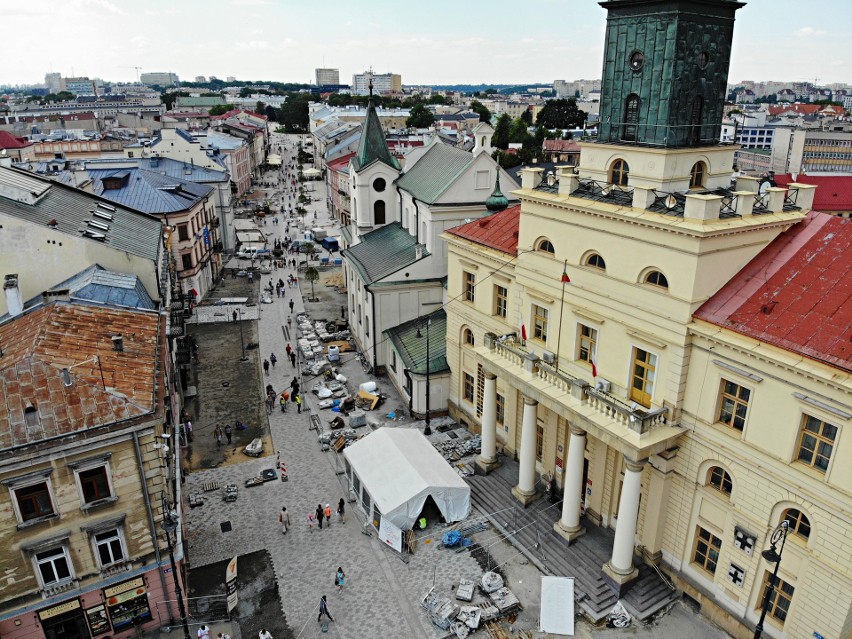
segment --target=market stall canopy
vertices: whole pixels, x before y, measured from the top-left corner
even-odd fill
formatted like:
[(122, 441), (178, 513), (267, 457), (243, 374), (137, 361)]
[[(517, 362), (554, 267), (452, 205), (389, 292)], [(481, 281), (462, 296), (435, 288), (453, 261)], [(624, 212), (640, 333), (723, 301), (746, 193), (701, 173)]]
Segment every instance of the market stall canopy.
[(315, 178), (321, 176), (321, 171), (315, 168), (307, 168), (303, 170), (303, 174), (305, 178)]
[(390, 428), (385, 427), (375, 431), (344, 450), (344, 455), (383, 517), (403, 530), (411, 529), (421, 512), (430, 495), (447, 522), (457, 522), (468, 516), (470, 509), (470, 487), (440, 454), (419, 430)]
[(282, 162), (281, 156), (276, 154), (271, 154), (267, 156), (267, 164), (271, 166), (281, 166)]

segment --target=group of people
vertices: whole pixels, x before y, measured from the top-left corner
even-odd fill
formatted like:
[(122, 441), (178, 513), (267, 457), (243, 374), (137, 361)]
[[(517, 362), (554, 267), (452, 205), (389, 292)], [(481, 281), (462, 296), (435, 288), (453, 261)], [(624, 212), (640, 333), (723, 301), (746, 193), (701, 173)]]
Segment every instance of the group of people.
[[(313, 532), (314, 526), (318, 524), (319, 529), (323, 529), (323, 520), (326, 524), (326, 529), (331, 527), (332, 510), (330, 504), (326, 503), (324, 508), (320, 503), (314, 512), (307, 513), (307, 524), (310, 532)], [(340, 523), (345, 523), (345, 501), (342, 497), (337, 504), (336, 514)]]
[(233, 431), (230, 423), (226, 423), (223, 429), (218, 423), (217, 423), (214, 429), (213, 435), (216, 441), (217, 448), (220, 448), (223, 442), (223, 436), (227, 439), (227, 443), (229, 446), (232, 442), (232, 435)]

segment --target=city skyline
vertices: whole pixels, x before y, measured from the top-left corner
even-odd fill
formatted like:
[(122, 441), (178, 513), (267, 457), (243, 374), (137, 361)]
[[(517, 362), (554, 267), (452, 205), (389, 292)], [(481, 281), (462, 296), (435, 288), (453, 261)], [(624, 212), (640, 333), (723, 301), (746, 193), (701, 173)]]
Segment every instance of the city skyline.
[[(378, 73), (400, 73), (404, 84), (499, 84), (550, 83), (557, 79), (600, 78), (606, 12), (593, 0), (535, 0), (526, 15), (504, 0), (488, 3), (488, 12), (466, 5), (461, 10), (448, 0), (437, 0), (430, 5), (429, 19), (418, 15), (418, 5), (392, 4), (379, 0), (362, 0), (354, 17), (350, 7), (339, 0), (328, 2), (318, 17), (312, 6), (285, 0), (185, 0), (179, 3), (150, 0), (142, 6), (108, 0), (72, 0), (62, 3), (39, 0), (4, 8), (7, 48), (17, 54), (0, 57), (0, 84), (40, 84), (48, 71), (115, 81), (135, 81), (138, 72), (173, 72), (186, 82), (197, 76), (312, 83), (316, 67), (340, 68), (341, 82), (349, 84), (352, 75), (371, 67)], [(793, 0), (753, 0), (738, 12), (729, 82), (752, 80), (809, 81), (821, 84), (852, 82), (852, 59), (842, 54), (852, 32), (852, 4), (828, 0), (812, 0), (804, 17), (792, 20), (803, 5)], [(39, 39), (51, 46), (35, 47), (31, 36), (35, 24)]]

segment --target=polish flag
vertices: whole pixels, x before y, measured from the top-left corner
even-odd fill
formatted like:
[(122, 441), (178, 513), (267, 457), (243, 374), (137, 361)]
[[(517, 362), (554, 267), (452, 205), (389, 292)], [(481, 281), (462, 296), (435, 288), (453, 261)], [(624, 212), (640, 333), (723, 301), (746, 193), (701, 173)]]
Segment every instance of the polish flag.
[(521, 337), (523, 341), (526, 341), (527, 337), (526, 329), (524, 324), (522, 324), (521, 329)]
[(565, 284), (566, 283), (570, 283), (570, 279), (567, 273), (567, 270), (563, 270), (563, 273), (561, 277), (561, 283)]
[(594, 357), (591, 361), (593, 379), (597, 377), (597, 369), (595, 359), (594, 361)]

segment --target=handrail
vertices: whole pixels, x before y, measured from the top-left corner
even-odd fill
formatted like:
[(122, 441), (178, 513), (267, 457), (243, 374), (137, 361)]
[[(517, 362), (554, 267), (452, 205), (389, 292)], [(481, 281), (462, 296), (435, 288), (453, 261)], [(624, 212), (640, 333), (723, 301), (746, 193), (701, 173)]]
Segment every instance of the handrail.
[(649, 432), (654, 426), (666, 423), (668, 410), (665, 406), (651, 411), (635, 408), (618, 398), (608, 393), (590, 386), (585, 389), (586, 395), (595, 407), (634, 431), (643, 434)]
[(609, 201), (617, 204), (631, 206), (633, 199), (633, 187), (626, 185), (620, 185), (581, 177), (578, 181), (578, 186), (571, 194), (572, 196), (599, 201)]

